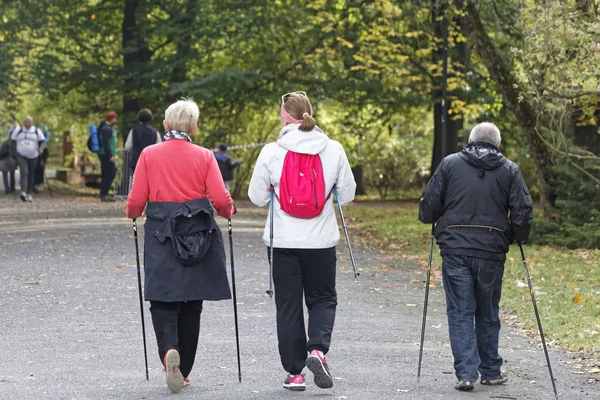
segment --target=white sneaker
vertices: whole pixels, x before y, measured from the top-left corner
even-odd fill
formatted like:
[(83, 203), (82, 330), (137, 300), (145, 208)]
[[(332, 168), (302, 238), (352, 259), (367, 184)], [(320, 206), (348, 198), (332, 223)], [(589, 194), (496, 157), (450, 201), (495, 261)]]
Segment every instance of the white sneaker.
[(27, 194), (26, 197), (26, 201), (29, 202), (33, 202), (33, 198), (31, 194)]

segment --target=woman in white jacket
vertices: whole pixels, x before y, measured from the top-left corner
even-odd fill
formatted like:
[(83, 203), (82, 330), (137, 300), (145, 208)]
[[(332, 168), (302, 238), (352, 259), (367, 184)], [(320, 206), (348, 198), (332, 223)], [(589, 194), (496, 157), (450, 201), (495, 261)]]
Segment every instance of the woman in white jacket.
[[(277, 314), (277, 328), (281, 361), (288, 374), (283, 388), (300, 391), (305, 390), (305, 380), (302, 372), (305, 365), (313, 372), (315, 384), (321, 388), (332, 388), (333, 380), (324, 356), (329, 350), (337, 303), (335, 284), (336, 274), (336, 247), (340, 238), (332, 195), (333, 186), (337, 187), (339, 202), (343, 204), (351, 202), (354, 198), (356, 185), (343, 147), (337, 142), (329, 139), (316, 124), (312, 116), (312, 106), (304, 92), (295, 92), (282, 96), (281, 117), (283, 126), (277, 143), (267, 144), (262, 150), (257, 161), (249, 187), (249, 199), (258, 206), (263, 207), (274, 197), (273, 212), (273, 276)], [(292, 203), (292, 192), (302, 190), (310, 194), (314, 189), (314, 198), (308, 199), (308, 203), (315, 206), (319, 214), (311, 218), (304, 215), (299, 218), (283, 204), (284, 212), (279, 201), (283, 194), (287, 202)], [(317, 168), (309, 168), (314, 179), (310, 190), (300, 189), (300, 183), (290, 184), (294, 174), (300, 179), (306, 179), (302, 170), (295, 169), (293, 175), (286, 157), (289, 155), (311, 160), (322, 165), (322, 172)], [(307, 341), (303, 312), (303, 294), (305, 298), (309, 316)], [(263, 240), (268, 248), (270, 241), (270, 225), (267, 219)], [(302, 202), (294, 205), (306, 207), (307, 201)], [(318, 160), (305, 155), (318, 156)]]

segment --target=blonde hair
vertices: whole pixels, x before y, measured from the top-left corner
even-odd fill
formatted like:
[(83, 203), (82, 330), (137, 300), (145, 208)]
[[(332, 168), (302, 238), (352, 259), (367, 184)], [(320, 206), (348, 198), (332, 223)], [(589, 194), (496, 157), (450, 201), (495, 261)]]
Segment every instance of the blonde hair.
[(284, 108), (294, 119), (303, 121), (302, 122), (298, 129), (301, 131), (308, 132), (312, 131), (316, 127), (316, 122), (312, 116), (313, 112), (312, 105), (306, 96), (296, 93), (292, 93), (285, 98), (284, 103)]
[(165, 121), (169, 130), (176, 130), (188, 133), (192, 133), (196, 129), (199, 116), (199, 109), (197, 104), (191, 99), (184, 98), (170, 105), (165, 112)]

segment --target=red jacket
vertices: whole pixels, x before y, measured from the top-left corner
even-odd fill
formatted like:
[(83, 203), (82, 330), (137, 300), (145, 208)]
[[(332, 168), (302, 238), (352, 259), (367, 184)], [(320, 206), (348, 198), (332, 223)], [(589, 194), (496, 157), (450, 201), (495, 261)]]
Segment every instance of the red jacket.
[(190, 143), (182, 139), (172, 139), (165, 142), (147, 147), (142, 152), (135, 170), (132, 188), (127, 200), (126, 214), (128, 218), (139, 218), (142, 214), (147, 202), (175, 202), (179, 203), (200, 198), (209, 198), (218, 215), (228, 219), (234, 214), (234, 204), (232, 198), (225, 188), (217, 162), (214, 155), (211, 151)]

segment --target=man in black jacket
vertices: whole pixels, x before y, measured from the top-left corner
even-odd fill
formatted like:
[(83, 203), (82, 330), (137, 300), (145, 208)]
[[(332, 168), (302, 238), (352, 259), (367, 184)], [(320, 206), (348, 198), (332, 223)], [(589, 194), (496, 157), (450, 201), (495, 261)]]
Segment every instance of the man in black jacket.
[(234, 161), (227, 153), (227, 144), (221, 143), (218, 148), (218, 151), (215, 156), (217, 160), (227, 191), (230, 192), (230, 186), (234, 179), (234, 169), (240, 166), (241, 161)]
[(115, 155), (116, 157), (117, 134), (114, 127), (117, 122), (117, 114), (113, 110), (107, 113), (106, 119), (99, 124), (98, 131), (100, 145), (100, 149), (98, 153), (101, 165), (101, 174), (100, 197), (101, 201), (110, 202), (114, 202), (115, 198), (109, 195), (109, 191), (117, 172), (116, 162)]
[(472, 129), (466, 149), (445, 157), (429, 182), (420, 203), (419, 220), (424, 223), (435, 224), (434, 234), (443, 258), (443, 281), (446, 297), (450, 341), (454, 359), (454, 367), (458, 382), (454, 388), (465, 391), (472, 390), (479, 372), (482, 384), (491, 385), (506, 383), (508, 376), (501, 368), (503, 361), (497, 352), (500, 328), (499, 307), (504, 266), (509, 246), (513, 241), (523, 242), (528, 238), (533, 216), (531, 197), (518, 166), (503, 155), (499, 149), (501, 139), (499, 129), (492, 123), (482, 123)]

